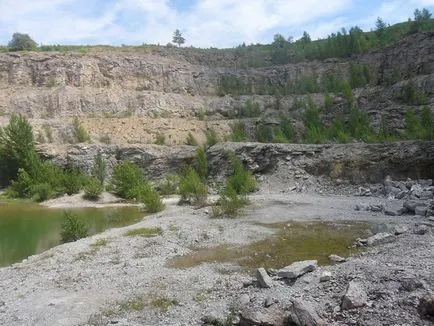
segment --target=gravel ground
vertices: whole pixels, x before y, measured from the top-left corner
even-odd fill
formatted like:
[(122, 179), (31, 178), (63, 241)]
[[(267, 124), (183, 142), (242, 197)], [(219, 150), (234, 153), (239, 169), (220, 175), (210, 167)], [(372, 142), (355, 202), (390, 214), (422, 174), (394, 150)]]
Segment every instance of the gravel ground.
[[(249, 307), (269, 315), (276, 315), (296, 299), (302, 299), (312, 305), (322, 319), (331, 325), (432, 325), (431, 321), (421, 318), (416, 310), (422, 296), (434, 288), (434, 241), (431, 228), (422, 236), (410, 232), (422, 220), (411, 216), (392, 217), (377, 213), (353, 210), (356, 203), (381, 204), (387, 207), (399, 207), (403, 202), (376, 197), (363, 197), (290, 192), (284, 186), (273, 191), (265, 187), (251, 197), (252, 204), (242, 217), (234, 219), (214, 219), (209, 216), (210, 207), (198, 209), (176, 205), (173, 199), (167, 201), (167, 208), (164, 212), (148, 217), (135, 225), (111, 230), (76, 242), (62, 245), (8, 267), (0, 269), (0, 325), (202, 325), (205, 316), (223, 320)], [(386, 225), (406, 225), (410, 231), (395, 238), (393, 243), (376, 246), (342, 264), (322, 267), (300, 278), (291, 285), (275, 278), (271, 289), (262, 289), (256, 286), (246, 286), (253, 277), (234, 263), (208, 263), (185, 269), (177, 269), (166, 266), (172, 257), (192, 253), (194, 248), (221, 245), (244, 245), (271, 235), (275, 230), (258, 223), (274, 223), (294, 220), (307, 221), (341, 221), (345, 220), (364, 221)], [(350, 280), (358, 280), (368, 295), (368, 302), (364, 307), (342, 312), (339, 307), (341, 299)], [(125, 236), (126, 231), (144, 227), (160, 227), (163, 233), (153, 237)], [(329, 270), (332, 275), (330, 282), (318, 282), (323, 270)], [(263, 301), (273, 301), (269, 308), (264, 308)]]

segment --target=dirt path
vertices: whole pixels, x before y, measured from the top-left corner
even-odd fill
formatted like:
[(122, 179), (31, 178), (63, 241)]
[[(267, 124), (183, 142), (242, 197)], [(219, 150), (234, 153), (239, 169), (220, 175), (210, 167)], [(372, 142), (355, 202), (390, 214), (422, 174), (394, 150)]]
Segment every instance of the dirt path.
[[(247, 297), (251, 302), (260, 301), (270, 295), (282, 305), (292, 298), (301, 297), (311, 301), (324, 314), (324, 318), (332, 318), (327, 311), (329, 305), (336, 305), (349, 278), (363, 279), (368, 289), (375, 291), (369, 277), (377, 273), (380, 278), (398, 271), (422, 280), (427, 288), (433, 288), (434, 244), (431, 232), (424, 235), (405, 234), (399, 237), (395, 243), (376, 248), (372, 252), (353, 259), (343, 265), (321, 268), (332, 270), (334, 281), (327, 286), (315, 281), (322, 269), (310, 274), (310, 280), (297, 282), (292, 286), (277, 282), (273, 289), (262, 289), (242, 286), (251, 276), (234, 263), (207, 263), (185, 269), (168, 268), (167, 263), (173, 257), (192, 253), (192, 248), (213, 247), (219, 245), (244, 245), (271, 235), (274, 230), (256, 222), (271, 223), (295, 220), (307, 221), (312, 220), (339, 221), (348, 220), (413, 225), (417, 220), (409, 217), (388, 217), (378, 213), (354, 211), (354, 205), (362, 200), (359, 196), (326, 196), (314, 194), (259, 193), (250, 197), (253, 203), (244, 216), (236, 219), (214, 219), (209, 217), (209, 208), (195, 209), (176, 205), (172, 199), (165, 212), (151, 216), (134, 225), (108, 231), (76, 242), (59, 246), (14, 265), (0, 269), (0, 325), (106, 325), (112, 323), (119, 325), (201, 325), (202, 316), (214, 316), (223, 318), (229, 314), (232, 308)], [(409, 319), (409, 326), (421, 321), (414, 314), (414, 306), (370, 308), (373, 312), (364, 312), (374, 323), (383, 317), (384, 309), (393, 309), (387, 320), (392, 322), (400, 318)], [(163, 233), (154, 237), (125, 236), (126, 231), (145, 227), (160, 227)], [(399, 201), (392, 202), (373, 197), (363, 198), (363, 202), (372, 204), (382, 202), (389, 206), (400, 205)], [(358, 320), (355, 316), (344, 316), (341, 321), (333, 319), (336, 325), (347, 324), (348, 320)], [(403, 298), (396, 293), (385, 303), (390, 304)]]

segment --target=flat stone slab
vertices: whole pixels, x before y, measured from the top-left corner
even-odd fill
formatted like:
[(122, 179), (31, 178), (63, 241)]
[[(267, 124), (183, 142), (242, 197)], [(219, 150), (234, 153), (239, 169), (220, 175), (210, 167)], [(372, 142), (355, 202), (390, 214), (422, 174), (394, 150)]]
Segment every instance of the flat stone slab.
[(278, 276), (282, 278), (295, 279), (304, 274), (310, 272), (314, 271), (317, 267), (318, 262), (316, 261), (318, 260), (304, 260), (306, 261), (302, 261), (294, 262), (294, 263), (279, 270), (278, 275)]
[(379, 233), (372, 236), (367, 239), (367, 245), (369, 246), (373, 246), (381, 244), (388, 243), (395, 241), (395, 236), (389, 233), (383, 232), (384, 233)]

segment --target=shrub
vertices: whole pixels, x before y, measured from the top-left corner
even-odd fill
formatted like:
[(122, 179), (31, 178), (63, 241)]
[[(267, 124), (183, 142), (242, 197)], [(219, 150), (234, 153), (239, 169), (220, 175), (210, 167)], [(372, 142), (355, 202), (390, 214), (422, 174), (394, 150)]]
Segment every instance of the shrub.
[(107, 166), (105, 161), (100, 150), (94, 157), (93, 165), (91, 171), (91, 176), (98, 180), (102, 186), (104, 184), (107, 174)]
[(152, 190), (148, 191), (144, 198), (143, 202), (144, 202), (146, 209), (149, 213), (154, 213), (162, 211), (165, 209), (165, 205), (162, 201), (159, 194), (155, 190)]
[(31, 189), (33, 182), (32, 178), (30, 176), (24, 169), (20, 168), (17, 175), (17, 179), (12, 181), (8, 189), (8, 194), (10, 197), (23, 198), (27, 198), (29, 197), (31, 193)]
[(155, 144), (160, 145), (164, 145), (165, 143), (165, 135), (161, 133), (159, 133), (158, 135), (157, 133), (155, 140)]
[(44, 124), (42, 127), (45, 132), (46, 137), (49, 143), (52, 143), (53, 142), (53, 138), (51, 126), (47, 124)]
[(51, 184), (47, 183), (41, 183), (33, 186), (32, 185), (31, 192), (33, 197), (35, 201), (40, 202), (50, 199), (53, 196), (54, 192)]
[(62, 189), (61, 188), (62, 192), (67, 193), (65, 194), (71, 195), (75, 194), (81, 191), (84, 187), (86, 183), (87, 179), (85, 175), (79, 171), (75, 170), (66, 170), (62, 175), (61, 185)]
[(100, 136), (99, 141), (102, 143), (107, 144), (111, 144), (111, 137), (107, 134), (103, 134), (105, 135)]
[(22, 115), (12, 114), (9, 123), (6, 127), (0, 129), (0, 183), (7, 185), (9, 181), (16, 178), (19, 168), (24, 168), (31, 176), (32, 165), (40, 163), (36, 151), (35, 147), (32, 127), (26, 118)]
[(61, 240), (63, 243), (72, 242), (85, 237), (89, 234), (85, 223), (81, 220), (74, 214), (70, 212), (65, 211), (63, 220), (61, 226)]
[(232, 130), (231, 139), (234, 142), (240, 142), (247, 141), (248, 137), (248, 133), (247, 135), (245, 124), (241, 122), (236, 122), (238, 123), (234, 123), (231, 127)]
[(402, 90), (401, 94), (401, 98), (403, 102), (403, 103), (411, 105), (423, 105), (428, 104), (428, 100), (424, 93), (417, 88), (417, 87), (411, 79), (405, 86)]
[(196, 205), (201, 205), (205, 203), (207, 198), (207, 185), (203, 183), (199, 175), (194, 169), (190, 167), (186, 167), (184, 172), (180, 180), (180, 184), (179, 189), (181, 197), (180, 202), (185, 202)]
[(206, 146), (209, 147), (210, 147), (214, 145), (219, 141), (218, 138), (216, 131), (212, 128), (207, 128), (206, 131)]
[(238, 194), (247, 194), (257, 189), (257, 183), (255, 177), (244, 167), (242, 163), (235, 155), (236, 154), (231, 154), (230, 159), (232, 167), (232, 171), (231, 175), (227, 179), (226, 188), (232, 189)]
[(421, 125), (423, 129), (423, 133), (422, 138), (428, 140), (433, 140), (434, 138), (434, 123), (431, 111), (429, 107), (425, 106), (422, 111), (421, 121)]
[(90, 178), (84, 188), (84, 198), (90, 200), (95, 201), (99, 199), (104, 189), (103, 186), (99, 180), (95, 178)]
[(194, 136), (193, 136), (191, 132), (189, 132), (186, 138), (185, 144), (187, 145), (194, 146), (198, 146), (198, 143)]
[(175, 175), (167, 175), (164, 181), (159, 184), (158, 187), (159, 193), (164, 196), (169, 195), (177, 194), (179, 186), (180, 180), (179, 176)]
[(115, 194), (120, 197), (130, 199), (138, 197), (136, 195), (140, 193), (140, 187), (144, 181), (144, 177), (142, 171), (134, 164), (128, 161), (124, 161), (114, 167), (113, 172), (111, 183), (112, 188)]
[(78, 117), (75, 117), (73, 121), (73, 126), (76, 138), (76, 139), (79, 143), (88, 142), (90, 141), (90, 137), (88, 133), (84, 127), (82, 125)]
[(203, 182), (206, 182), (208, 175), (208, 163), (206, 154), (204, 149), (203, 148), (199, 148), (196, 153), (196, 164), (195, 168), (197, 173)]
[(216, 205), (212, 206), (212, 215), (216, 217), (221, 216), (225, 216), (234, 217), (238, 215), (241, 209), (249, 203), (249, 201), (245, 195), (241, 195), (237, 194), (236, 190), (232, 188), (228, 180), (226, 183), (226, 187), (220, 192), (220, 196), (219, 200)]

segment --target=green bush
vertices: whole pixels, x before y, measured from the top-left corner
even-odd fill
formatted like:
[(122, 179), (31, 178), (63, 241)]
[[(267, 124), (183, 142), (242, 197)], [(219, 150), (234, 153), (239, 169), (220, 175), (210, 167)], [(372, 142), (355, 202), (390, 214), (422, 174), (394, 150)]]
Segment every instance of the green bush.
[(165, 143), (165, 139), (166, 141), (165, 135), (161, 133), (160, 133), (156, 135), (155, 140), (155, 144), (160, 145), (164, 145)]
[(36, 152), (32, 127), (26, 118), (22, 115), (12, 114), (8, 125), (0, 129), (0, 185), (8, 185), (10, 181), (17, 178), (18, 170), (21, 168), (25, 170), (32, 176), (33, 165), (41, 163)]
[(13, 180), (8, 188), (8, 192), (7, 192), (9, 197), (22, 198), (28, 198), (31, 194), (31, 189), (33, 184), (33, 180), (30, 176), (24, 169), (20, 168), (18, 171), (17, 178), (16, 180)]
[(54, 194), (54, 192), (51, 184), (47, 183), (42, 183), (32, 186), (31, 191), (33, 197), (35, 201), (40, 202), (45, 201), (52, 198)]
[(79, 143), (88, 142), (90, 141), (90, 136), (86, 130), (82, 125), (78, 117), (75, 117), (73, 121), (73, 126), (76, 138), (76, 139)]
[(84, 187), (85, 186), (87, 181), (87, 177), (81, 172), (77, 170), (67, 170), (63, 172), (61, 180), (61, 190), (68, 195), (71, 195), (79, 193)]
[(136, 194), (140, 193), (140, 187), (144, 181), (144, 177), (142, 171), (134, 164), (128, 161), (124, 161), (114, 167), (111, 182), (111, 187), (116, 195), (120, 196), (119, 197), (128, 199), (137, 198)]
[(209, 147), (210, 147), (214, 145), (219, 142), (219, 140), (216, 131), (212, 128), (207, 128), (206, 131), (206, 146)]
[(88, 233), (87, 227), (83, 221), (79, 219), (76, 215), (70, 212), (65, 211), (63, 220), (61, 226), (61, 240), (63, 243), (72, 242), (82, 238), (87, 237)]
[(230, 158), (232, 169), (232, 173), (227, 179), (226, 188), (232, 189), (238, 194), (247, 194), (256, 190), (257, 188), (257, 183), (255, 177), (251, 173), (251, 172), (247, 170), (239, 159), (234, 154), (230, 154)]
[(185, 144), (187, 145), (194, 146), (198, 146), (198, 143), (194, 136), (193, 136), (191, 132), (189, 132), (187, 137), (186, 138)]
[(248, 137), (248, 135), (246, 131), (246, 127), (244, 123), (242, 122), (236, 122), (238, 123), (234, 123), (231, 127), (232, 131), (231, 136), (231, 140), (234, 142), (240, 142), (247, 141)]
[(146, 210), (150, 213), (154, 213), (162, 211), (165, 209), (165, 205), (162, 201), (160, 197), (159, 193), (154, 190), (149, 190), (151, 191), (148, 191), (144, 198), (143, 203), (145, 204)]
[(164, 181), (161, 182), (158, 186), (158, 190), (160, 194), (164, 196), (176, 194), (179, 192), (179, 186), (180, 180), (179, 176), (175, 175), (167, 175)]
[(128, 190), (125, 198), (129, 199), (133, 199), (136, 201), (143, 201), (144, 199), (151, 190), (151, 187), (149, 183), (144, 179), (141, 183)]
[(100, 150), (98, 152), (94, 157), (93, 165), (91, 171), (91, 176), (98, 180), (102, 186), (104, 184), (107, 174), (107, 166), (105, 161)]
[(249, 201), (245, 195), (237, 194), (236, 190), (231, 187), (228, 181), (226, 185), (220, 193), (220, 197), (217, 203), (212, 208), (212, 215), (216, 217), (222, 216), (235, 217), (239, 215), (241, 209), (249, 203)]
[(95, 178), (90, 178), (84, 188), (84, 198), (90, 200), (95, 201), (99, 199), (104, 189), (103, 185), (101, 184), (100, 180), (99, 180)]
[(426, 140), (433, 140), (434, 138), (434, 123), (432, 114), (430, 108), (427, 106), (425, 106), (422, 111), (421, 120), (421, 125), (423, 129), (423, 131), (422, 138)]
[(428, 104), (428, 100), (426, 96), (423, 92), (419, 90), (412, 80), (410, 80), (401, 91), (401, 99), (403, 103), (410, 105), (424, 105)]
[(204, 184), (199, 175), (194, 169), (190, 167), (186, 167), (184, 172), (180, 180), (179, 191), (181, 196), (180, 203), (186, 202), (195, 205), (202, 205), (206, 202), (208, 189), (206, 184)]
[(195, 168), (197, 173), (203, 182), (206, 182), (208, 175), (208, 163), (206, 154), (204, 149), (203, 148), (199, 148), (196, 153), (196, 164)]

